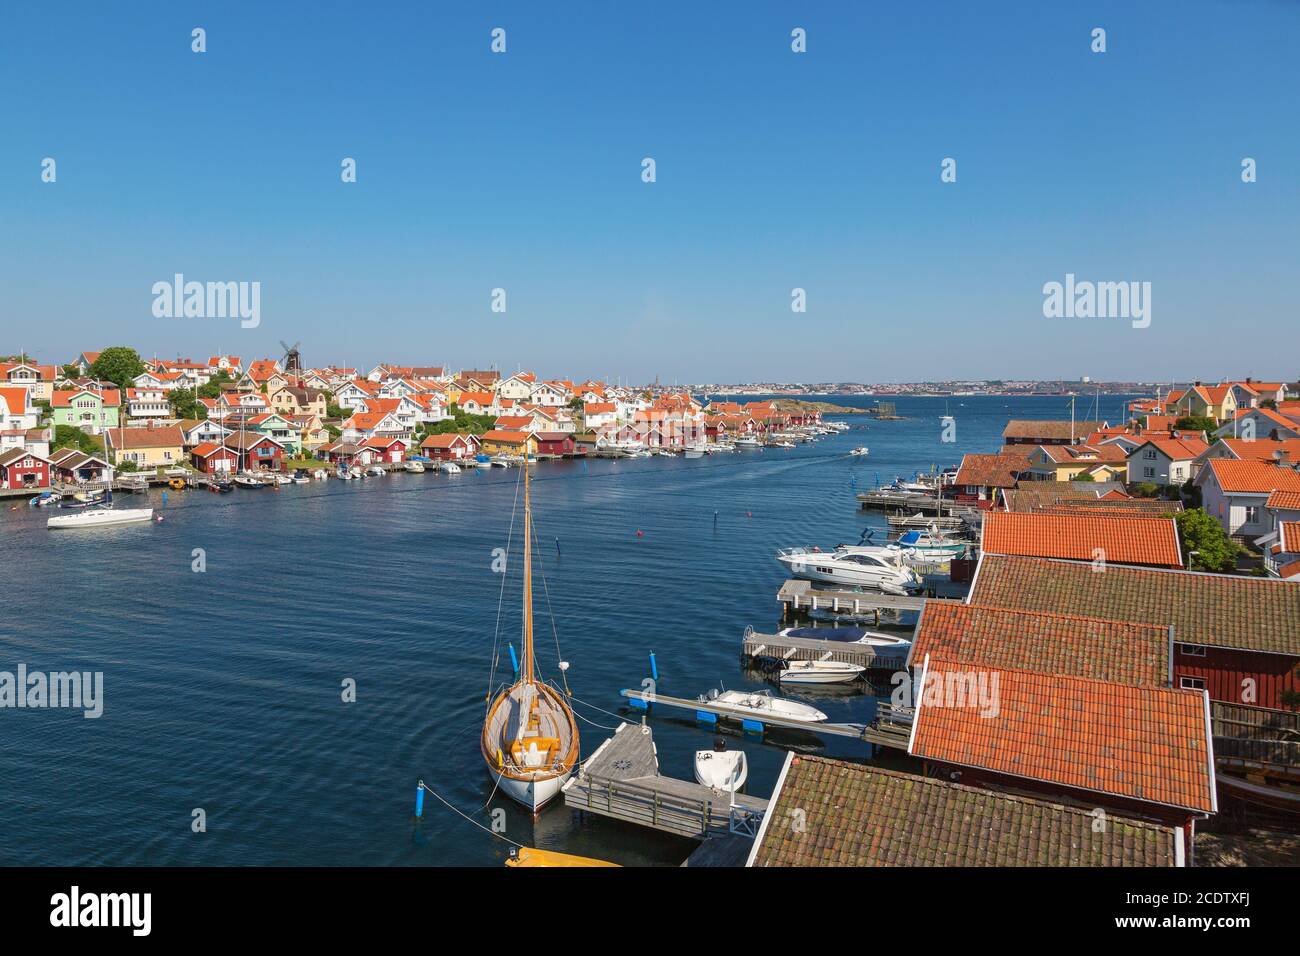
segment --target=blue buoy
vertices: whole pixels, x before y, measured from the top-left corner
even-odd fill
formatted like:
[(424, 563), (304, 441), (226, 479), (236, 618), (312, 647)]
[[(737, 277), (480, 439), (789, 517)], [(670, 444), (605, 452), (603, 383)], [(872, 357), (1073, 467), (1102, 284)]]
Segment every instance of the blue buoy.
[(417, 784), (417, 790), (415, 816), (418, 818), (422, 816), (424, 800), (424, 786), (421, 779)]
[(641, 698), (635, 697), (630, 697), (628, 700), (631, 706), (636, 709), (648, 710), (649, 705), (647, 701)]
[(742, 722), (743, 731), (762, 734), (764, 730), (764, 726), (762, 722), (755, 720), (747, 719), (743, 719)]
[(717, 715), (711, 712), (697, 710), (695, 714), (697, 721), (710, 724), (717, 724)]
[(652, 678), (657, 681), (659, 676), (658, 674), (656, 658), (654, 652), (650, 652), (649, 659)]
[(508, 647), (513, 669), (516, 676), (520, 673), (520, 667), (518, 657), (513, 644), (509, 644)]
[(163, 490), (161, 495), (161, 499), (163, 506), (166, 506), (168, 497), (167, 491)]

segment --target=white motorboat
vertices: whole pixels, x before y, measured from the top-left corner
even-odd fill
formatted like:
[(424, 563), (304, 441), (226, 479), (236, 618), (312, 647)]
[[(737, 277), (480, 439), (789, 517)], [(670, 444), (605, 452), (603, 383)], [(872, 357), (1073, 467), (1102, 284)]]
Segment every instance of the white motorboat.
[(698, 445), (686, 446), (684, 453), (686, 459), (698, 459), (707, 453), (707, 449)]
[(364, 479), (368, 477), (364, 469), (358, 466), (354, 466), (349, 469), (349, 474), (356, 479)]
[(694, 776), (699, 783), (717, 790), (732, 792), (740, 790), (746, 782), (748, 769), (746, 756), (743, 751), (727, 751), (723, 739), (719, 738), (712, 750), (697, 751), (694, 760)]
[(235, 485), (242, 488), (259, 489), (265, 487), (264, 483), (259, 476), (244, 472), (240, 472), (234, 476), (233, 481)]
[(758, 449), (762, 447), (761, 441), (757, 437), (747, 435), (735, 439), (734, 446), (739, 449)]
[(424, 473), (426, 470), (424, 464), (417, 461), (406, 461), (406, 471), (409, 473)]
[(339, 467), (336, 472), (336, 477), (342, 480), (353, 480), (354, 476), (352, 475), (351, 470), (345, 467)]
[(947, 561), (964, 555), (972, 545), (972, 542), (954, 539), (937, 530), (926, 531), (912, 530), (904, 533), (898, 540), (887, 545), (889, 548), (923, 561)]
[(865, 446), (861, 446), (854, 449), (850, 452), (850, 455), (860, 457), (869, 455), (869, 449)]
[(777, 440), (769, 443), (769, 447), (786, 448), (793, 448), (796, 446), (794, 442), (787, 440)]
[(279, 485), (289, 485), (294, 483), (292, 476), (281, 474), (272, 475), (272, 480)]
[(760, 720), (765, 717), (784, 717), (814, 722), (827, 721), (827, 715), (812, 706), (774, 696), (769, 690), (751, 691), (741, 691), (733, 690), (722, 692), (708, 698), (701, 697), (701, 702), (711, 702), (726, 706), (744, 716), (751, 716)]
[(47, 528), (69, 530), (94, 528), (151, 521), (153, 517), (153, 508), (128, 508), (120, 509), (107, 507), (82, 510), (73, 514), (55, 516), (47, 519)]
[(439, 464), (439, 471), (448, 474), (461, 474), (461, 467), (452, 462), (444, 461)]
[(903, 655), (911, 646), (911, 640), (902, 637), (856, 627), (787, 627), (776, 632), (779, 637), (851, 643), (871, 646), (879, 651), (896, 651)]
[(29, 505), (36, 507), (48, 507), (56, 504), (61, 500), (61, 496), (58, 492), (42, 491), (40, 494), (29, 500)]
[(823, 684), (846, 683), (857, 679), (866, 669), (863, 665), (826, 660), (793, 660), (787, 662), (787, 666), (780, 670), (779, 679), (781, 683)]
[(378, 465), (371, 465), (367, 470), (367, 474), (374, 477), (384, 477), (387, 475), (387, 471), (382, 467)]
[(803, 580), (884, 591), (888, 593), (905, 594), (920, 590), (921, 582), (915, 573), (902, 562), (902, 552), (886, 547), (856, 546), (849, 549), (826, 552), (804, 548), (783, 549), (777, 552), (777, 560), (788, 568), (794, 576)]

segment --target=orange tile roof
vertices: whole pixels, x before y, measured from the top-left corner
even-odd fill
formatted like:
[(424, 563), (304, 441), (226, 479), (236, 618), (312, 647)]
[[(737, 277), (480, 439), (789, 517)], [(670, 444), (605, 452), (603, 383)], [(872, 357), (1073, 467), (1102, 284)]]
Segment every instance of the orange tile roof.
[(970, 665), (928, 658), (917, 700), (909, 752), (914, 756), (1118, 797), (1203, 812), (1217, 811), (1210, 750), (1206, 692), (1167, 688), (1131, 686), (1091, 679), (1013, 670), (980, 670), (987, 682), (984, 702), (959, 694), (971, 674)]
[(1209, 459), (1207, 466), (1224, 493), (1267, 494), (1275, 490), (1300, 491), (1300, 472), (1263, 461), (1247, 461), (1228, 459)]
[(1300, 574), (1300, 558), (1280, 567), (1278, 570), (1279, 577), (1283, 579), (1287, 579), (1295, 575)]
[(1076, 440), (1106, 427), (1108, 423), (1097, 421), (1085, 421), (1071, 422), (1067, 420), (1009, 420), (1002, 434), (1003, 438), (1071, 440), (1072, 436)]
[(1271, 493), (1266, 503), (1266, 508), (1282, 510), (1300, 510), (1300, 491), (1289, 491), (1279, 490)]
[(531, 437), (530, 434), (524, 432), (492, 429), (481, 436), (483, 440), (496, 442), (517, 444), (525, 442)]
[(615, 403), (588, 402), (584, 406), (584, 414), (589, 415), (611, 414), (615, 412), (617, 407)]
[(427, 436), (421, 443), (420, 448), (450, 448), (458, 442), (468, 444), (471, 439), (477, 440), (476, 436), (466, 433), (441, 433)]
[(1184, 437), (1175, 439), (1171, 438), (1149, 438), (1129, 453), (1129, 457), (1137, 453), (1147, 445), (1151, 445), (1174, 461), (1192, 460), (1209, 449), (1209, 445), (1199, 437)]
[(117, 428), (105, 429), (108, 445), (120, 449), (143, 448), (159, 448), (184, 445), (184, 436), (179, 426), (166, 426), (155, 428)]
[(1002, 454), (968, 454), (964, 456), (954, 481), (955, 485), (1010, 488), (1015, 487), (1018, 473), (1029, 468), (1029, 460), (1022, 455)]
[(1290, 521), (1278, 523), (1280, 551), (1287, 553), (1300, 553), (1300, 522)]
[(928, 656), (949, 661), (1097, 679), (1138, 686), (1168, 686), (1168, 628), (1102, 618), (960, 604), (929, 602), (922, 611), (913, 640), (909, 661), (918, 666)]
[(1221, 442), (1237, 459), (1273, 462), (1280, 451), (1286, 453), (1292, 461), (1300, 461), (1300, 439), (1277, 440), (1268, 438), (1259, 438), (1252, 440), (1233, 438), (1221, 438)]
[(1176, 523), (1165, 517), (1137, 517), (1125, 518), (1047, 513), (991, 512), (984, 516), (981, 549), (986, 553), (1094, 561), (1100, 552), (1106, 563), (1137, 564), (1171, 567), (1182, 567)]

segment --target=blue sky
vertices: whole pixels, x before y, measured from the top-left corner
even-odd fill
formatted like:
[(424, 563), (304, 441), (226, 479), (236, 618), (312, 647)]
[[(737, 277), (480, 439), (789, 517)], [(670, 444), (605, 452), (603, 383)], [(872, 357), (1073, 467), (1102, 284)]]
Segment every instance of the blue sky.
[[(992, 377), (1195, 378), (1300, 376), (1295, 280), (1300, 262), (1299, 4), (1261, 1), (1160, 3), (675, 3), (130, 3), (8, 4), (0, 8), (0, 352), (21, 348), (54, 361), (109, 343), (160, 355), (276, 354), (279, 340), (302, 341), (307, 363), (531, 367), (546, 375), (674, 381), (885, 381)], [(1135, 330), (1126, 319), (1044, 319), (1042, 286), (1069, 273), (1088, 280), (1152, 282), (1152, 326)], [(246, 330), (230, 319), (154, 318), (150, 287), (179, 271), (191, 280), (261, 282), (261, 326)], [(1258, 183), (1242, 184), (1239, 164), (1248, 155), (1258, 162)], [(190, 30), (205, 27), (209, 52), (191, 53)], [(939, 182), (942, 158), (957, 159), (957, 183)], [(807, 29), (808, 53), (790, 52), (792, 28)], [(340, 182), (342, 158), (357, 159), (358, 183)], [(807, 313), (790, 312), (791, 288), (807, 289)], [(492, 28), (507, 30), (507, 53), (489, 52)], [(58, 182), (40, 182), (42, 158), (56, 158)], [(1107, 53), (1090, 52), (1090, 31), (1107, 29)], [(494, 287), (507, 290), (507, 313), (489, 310)], [(641, 182), (641, 160), (655, 158), (658, 182)]]

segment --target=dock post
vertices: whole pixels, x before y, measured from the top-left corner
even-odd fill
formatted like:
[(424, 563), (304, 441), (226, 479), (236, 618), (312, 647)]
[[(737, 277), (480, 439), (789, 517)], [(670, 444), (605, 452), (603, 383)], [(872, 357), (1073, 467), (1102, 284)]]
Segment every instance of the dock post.
[(418, 818), (422, 817), (423, 806), (424, 802), (424, 787), (422, 779), (417, 782), (417, 790), (415, 816)]
[(655, 654), (652, 650), (649, 655), (650, 668), (651, 672), (651, 677), (657, 682), (659, 678)]

